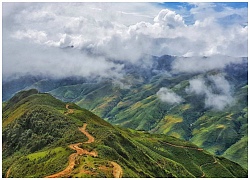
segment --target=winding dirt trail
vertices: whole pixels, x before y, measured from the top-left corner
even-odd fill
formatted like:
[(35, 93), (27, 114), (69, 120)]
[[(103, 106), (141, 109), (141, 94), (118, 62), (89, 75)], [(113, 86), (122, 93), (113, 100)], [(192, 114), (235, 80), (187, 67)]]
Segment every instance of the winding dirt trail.
[(95, 138), (86, 131), (86, 128), (87, 124), (86, 123), (82, 126), (84, 127), (79, 127), (79, 129), (83, 134), (87, 136), (88, 139), (89, 140), (84, 143), (93, 143), (95, 140)]
[[(79, 146), (84, 143), (77, 143), (69, 145), (69, 149), (70, 148), (76, 151), (76, 153), (71, 154), (69, 157), (69, 163), (67, 167), (62, 171), (52, 175), (48, 176), (45, 177), (48, 178), (54, 178), (65, 177), (69, 177), (76, 164), (76, 159), (78, 156), (85, 155), (89, 155), (93, 157), (97, 157), (98, 155), (96, 151), (93, 151), (89, 152), (88, 150), (80, 148)], [(87, 142), (83, 142), (86, 143), (94, 142), (94, 137), (89, 134), (86, 130), (87, 123), (86, 125), (86, 123), (82, 126), (84, 127), (78, 128), (81, 129), (81, 133), (82, 132), (89, 138)]]
[[(70, 148), (76, 151), (76, 153), (71, 154), (69, 157), (69, 163), (67, 167), (62, 171), (45, 177), (46, 178), (54, 178), (69, 177), (74, 168), (76, 164), (76, 160), (78, 156), (85, 155), (89, 155), (93, 157), (97, 157), (98, 155), (99, 154), (95, 151), (93, 151), (89, 152), (88, 150), (78, 147), (84, 143), (76, 143), (74, 144), (70, 144), (69, 147)], [(113, 166), (113, 176), (116, 178), (121, 178), (123, 172), (121, 166), (116, 163), (117, 162), (110, 162)], [(85, 143), (87, 144), (92, 143), (95, 141), (95, 138), (90, 134), (86, 131), (87, 123), (83, 123), (85, 124), (83, 126), (78, 128), (88, 139)], [(67, 115), (73, 113), (74, 113), (74, 111), (73, 109), (69, 109), (69, 105), (68, 104), (66, 105), (67, 113), (64, 114)], [(6, 175), (7, 178), (7, 176), (10, 169), (9, 169)]]
[[(65, 177), (69, 177), (76, 164), (76, 159), (78, 156), (85, 155), (89, 155), (93, 157), (97, 157), (98, 155), (99, 154), (95, 151), (93, 151), (89, 152), (88, 150), (80, 148), (79, 146), (83, 144), (83, 143), (76, 143), (74, 144), (70, 144), (69, 147), (70, 148), (76, 151), (76, 153), (71, 154), (69, 157), (69, 162), (67, 167), (62, 171), (52, 175), (47, 176), (44, 178), (54, 178)], [(84, 142), (85, 143), (91, 143), (95, 141), (95, 138), (86, 131), (87, 124), (85, 122), (83, 126), (84, 127), (79, 127), (79, 129), (82, 133), (86, 135), (88, 139), (88, 141)], [(69, 107), (68, 103), (66, 106), (67, 112), (64, 114), (66, 115), (74, 113), (74, 110), (69, 108)]]

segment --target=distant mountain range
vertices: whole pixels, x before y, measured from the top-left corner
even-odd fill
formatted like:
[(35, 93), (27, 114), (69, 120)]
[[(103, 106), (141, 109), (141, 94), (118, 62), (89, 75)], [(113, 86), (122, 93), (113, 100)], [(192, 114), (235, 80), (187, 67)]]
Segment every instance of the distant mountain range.
[(22, 91), (13, 96), (11, 99), (3, 103), (2, 140), (2, 167), (3, 177), (27, 178), (36, 177), (111, 177), (183, 177), (215, 177), (219, 178), (226, 177), (247, 177), (247, 171), (238, 164), (231, 161), (225, 158), (213, 155), (205, 150), (189, 142), (165, 135), (153, 134), (143, 131), (137, 131), (114, 126), (103, 120), (89, 111), (82, 108), (72, 103), (65, 103), (46, 93), (40, 93), (34, 89), (26, 91)]
[[(47, 92), (59, 99), (65, 102), (72, 102), (94, 113), (114, 125), (141, 131), (146, 131), (152, 134), (163, 134), (184, 140), (189, 141), (215, 155), (220, 155), (240, 164), (246, 169), (248, 162), (247, 158), (248, 152), (248, 67), (247, 58), (238, 58), (237, 62), (229, 61), (222, 65), (219, 61), (211, 60), (207, 57), (199, 57), (203, 62), (212, 61), (204, 66), (199, 66), (188, 69), (188, 63), (189, 58), (180, 58), (166, 55), (161, 57), (153, 57), (151, 66), (143, 66), (126, 63), (124, 69), (125, 73), (124, 78), (117, 81), (109, 79), (97, 79), (74, 77), (70, 77), (66, 79), (55, 79), (47, 77), (39, 77), (27, 76), (7, 81), (3, 81), (3, 102), (9, 99), (17, 92), (21, 90), (36, 88), (41, 92)], [(180, 68), (183, 63), (182, 71), (178, 71), (177, 64)], [(227, 57), (216, 57), (219, 59), (227, 59)], [(190, 62), (197, 59), (191, 58)], [(121, 63), (119, 60), (115, 63)]]

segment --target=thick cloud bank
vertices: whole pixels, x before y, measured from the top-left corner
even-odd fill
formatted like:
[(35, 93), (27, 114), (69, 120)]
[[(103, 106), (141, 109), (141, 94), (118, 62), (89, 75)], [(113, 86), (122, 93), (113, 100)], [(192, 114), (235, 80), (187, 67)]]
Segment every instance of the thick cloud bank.
[[(100, 76), (118, 78), (122, 75), (122, 70), (123, 66), (112, 63), (110, 59), (122, 60), (141, 65), (150, 64), (150, 59), (144, 59), (145, 54), (161, 56), (166, 54), (185, 57), (202, 56), (210, 56), (225, 55), (235, 57), (247, 56), (248, 29), (247, 22), (247, 8), (230, 8), (226, 6), (221, 7), (220, 11), (216, 11), (216, 3), (203, 3), (191, 4), (192, 8), (188, 10), (184, 8), (179, 12), (168, 9), (156, 3), (3, 3), (3, 73), (4, 77), (9, 77), (14, 74), (18, 75), (25, 74), (44, 74), (57, 77), (72, 76)], [(205, 62), (197, 66), (199, 59), (192, 59), (191, 64), (182, 59), (178, 59), (173, 66), (176, 71), (189, 71), (188, 65), (199, 69), (212, 68), (215, 62), (220, 66), (222, 60), (218, 58), (210, 63)], [(237, 17), (237, 20), (230, 21), (230, 17)], [(186, 23), (190, 19), (191, 23)], [(186, 64), (184, 68), (182, 63)]]

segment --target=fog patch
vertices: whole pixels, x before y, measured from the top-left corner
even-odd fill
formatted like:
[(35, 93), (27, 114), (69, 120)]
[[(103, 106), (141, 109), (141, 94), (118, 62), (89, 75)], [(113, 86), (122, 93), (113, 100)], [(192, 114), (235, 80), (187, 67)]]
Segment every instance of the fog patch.
[(173, 104), (178, 104), (184, 101), (181, 97), (174, 92), (172, 90), (165, 87), (162, 87), (156, 94), (159, 99), (163, 102), (165, 102), (172, 105)]
[(193, 93), (197, 95), (204, 95), (205, 97), (205, 107), (220, 111), (224, 110), (225, 108), (230, 106), (234, 103), (234, 99), (232, 95), (232, 88), (229, 83), (222, 74), (217, 74), (219, 75), (214, 75), (208, 76), (208, 78), (207, 79), (200, 77), (193, 79), (189, 81), (189, 87), (186, 88), (186, 92), (189, 94)]

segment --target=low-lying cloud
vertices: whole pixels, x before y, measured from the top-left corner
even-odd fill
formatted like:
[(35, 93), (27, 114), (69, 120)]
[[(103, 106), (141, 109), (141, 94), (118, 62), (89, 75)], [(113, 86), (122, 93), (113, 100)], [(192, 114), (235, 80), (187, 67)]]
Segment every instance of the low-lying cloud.
[(43, 46), (17, 41), (8, 41), (3, 47), (3, 51), (6, 51), (3, 55), (3, 59), (8, 60), (8, 63), (3, 63), (3, 78), (6, 79), (11, 78), (11, 76), (16, 76), (16, 77), (24, 75), (44, 76), (56, 78), (64, 78), (73, 76), (80, 77), (99, 78), (97, 77), (116, 79), (122, 78), (123, 70), (124, 65), (115, 63), (107, 60), (103, 57), (91, 57), (86, 54), (74, 49), (59, 49), (61, 48)]
[(229, 106), (234, 102), (234, 99), (232, 95), (232, 88), (229, 83), (222, 74), (217, 74), (219, 75), (213, 75), (209, 76), (205, 79), (200, 77), (189, 81), (190, 86), (185, 89), (188, 94), (193, 93), (199, 95), (205, 95), (205, 106), (209, 108), (213, 108), (214, 110), (218, 110), (220, 111)]
[(178, 95), (170, 89), (163, 87), (156, 93), (156, 94), (159, 99), (163, 102), (164, 102), (168, 103), (172, 105), (173, 104), (178, 104), (184, 101), (183, 100), (179, 95)]
[(172, 71), (175, 72), (195, 73), (200, 72), (205, 72), (216, 69), (222, 69), (224, 68), (232, 63), (236, 64), (239, 63), (239, 64), (243, 62), (243, 58), (239, 57), (233, 57), (218, 55), (212, 55), (214, 56), (206, 57), (177, 57), (175, 61), (172, 64)]

